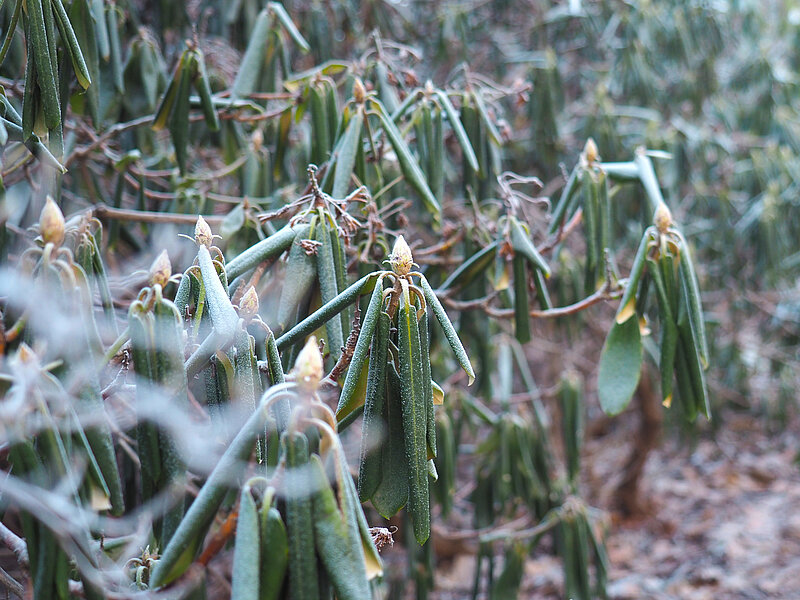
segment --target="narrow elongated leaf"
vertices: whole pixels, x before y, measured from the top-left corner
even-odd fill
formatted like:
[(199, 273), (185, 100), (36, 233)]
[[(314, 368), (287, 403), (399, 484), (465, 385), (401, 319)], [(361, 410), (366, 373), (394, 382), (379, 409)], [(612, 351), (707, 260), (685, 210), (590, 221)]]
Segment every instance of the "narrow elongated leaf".
[(549, 233), (551, 235), (557, 232), (562, 223), (567, 220), (570, 216), (568, 209), (572, 203), (572, 199), (578, 189), (580, 166), (576, 165), (571, 172), (554, 210), (551, 219)]
[(401, 382), (393, 362), (389, 361), (386, 368), (386, 399), (382, 416), (387, 430), (386, 439), (381, 449), (381, 480), (371, 498), (374, 508), (385, 518), (392, 518), (409, 500), (409, 464), (406, 456), (402, 406), (400, 391)]
[(638, 148), (635, 153), (634, 161), (638, 168), (639, 172), (639, 177), (646, 192), (646, 196), (648, 199), (651, 213), (654, 213), (657, 207), (664, 202), (656, 175), (650, 158), (645, 152), (644, 148)]
[(277, 317), (279, 329), (284, 329), (296, 322), (298, 307), (304, 304), (317, 276), (316, 259), (314, 255), (309, 255), (300, 243), (309, 236), (311, 226), (297, 227), (297, 234), (291, 245), (288, 260), (286, 264), (286, 275), (280, 298)]
[(347, 192), (359, 148), (362, 142), (361, 138), (364, 115), (360, 105), (351, 117), (341, 141), (337, 146), (334, 167), (334, 174), (332, 196), (336, 198), (343, 198)]
[(459, 337), (438, 298), (425, 277), (421, 276), (420, 281), (424, 296), (428, 305), (432, 310), (444, 332), (447, 340), (456, 357), (458, 362), (469, 378), (468, 386), (474, 383), (475, 375), (468, 356)]
[(86, 89), (92, 84), (91, 77), (82, 52), (73, 28), (65, 9), (62, 0), (51, 0), (60, 34), (66, 45), (78, 81), (83, 88)]
[(197, 49), (194, 54), (197, 65), (194, 81), (194, 86), (197, 91), (201, 101), (201, 105), (206, 123), (211, 131), (215, 131), (219, 130), (219, 120), (212, 96), (211, 92), (210, 81), (207, 72), (204, 55), (202, 51)]
[(201, 245), (198, 250), (198, 259), (203, 279), (209, 312), (216, 331), (221, 335), (227, 337), (232, 337), (238, 321), (238, 316), (223, 286), (208, 250), (205, 246)]
[(231, 99), (234, 100), (242, 98), (254, 92), (258, 81), (261, 74), (272, 24), (272, 17), (269, 10), (265, 8), (258, 15), (250, 35), (249, 41), (233, 84), (231, 88)]
[(260, 600), (259, 589), (259, 582), (261, 543), (259, 532), (259, 516), (249, 486), (245, 486), (240, 495), (233, 559), (231, 597), (240, 600)]
[[(40, 89), (46, 124), (49, 129), (55, 129), (61, 122), (61, 113), (60, 102), (56, 83), (57, 67), (51, 60), (51, 54), (45, 26), (45, 20), (43, 0), (26, 0), (29, 30), (33, 52), (33, 56), (29, 56), (29, 60), (34, 60), (37, 72), (36, 82)], [(26, 87), (35, 83), (31, 80), (26, 80)], [(46, 10), (51, 10), (48, 0)]]
[(400, 132), (381, 103), (372, 97), (373, 111), (377, 114), (391, 145), (397, 155), (401, 169), (408, 184), (420, 195), (426, 207), (434, 216), (438, 216), (441, 210), (440, 206), (429, 187), (420, 166), (412, 155)]
[(293, 344), (313, 332), (318, 328), (358, 299), (358, 296), (372, 291), (377, 275), (373, 273), (363, 277), (344, 290), (329, 302), (321, 307), (276, 340), (277, 349), (281, 350)]
[(266, 505), (262, 510), (262, 550), (260, 576), (260, 600), (278, 600), (282, 589), (288, 565), (288, 539), (286, 530), (280, 514), (277, 508)]
[(492, 264), (497, 252), (498, 242), (493, 242), (472, 255), (457, 268), (451, 274), (439, 288), (440, 291), (462, 288), (470, 284), (477, 277), (481, 274)]
[(530, 328), (529, 305), (528, 290), (527, 271), (524, 260), (522, 256), (515, 256), (513, 260), (514, 280), (514, 302), (515, 334), (518, 341), (523, 345), (531, 340)]
[(409, 470), (409, 501), (408, 510), (412, 520), (415, 538), (421, 546), (430, 536), (430, 516), (427, 462), (427, 441), (426, 437), (427, 413), (422, 375), (419, 330), (414, 307), (402, 301), (398, 313), (398, 352), (400, 369), (402, 406), (406, 453)]
[(267, 6), (269, 10), (273, 12), (281, 24), (292, 39), (300, 48), (304, 52), (310, 51), (310, 47), (308, 43), (300, 33), (299, 31), (281, 3), (277, 2), (269, 2)]
[(382, 280), (380, 276), (375, 285), (366, 311), (362, 320), (361, 329), (343, 385), (336, 413), (337, 419), (341, 420), (356, 408), (352, 401), (372, 341), (381, 312), (383, 288)]
[(634, 162), (602, 162), (600, 167), (611, 179), (622, 182), (629, 182), (639, 180), (639, 166)]
[(313, 475), (309, 468), (309, 453), (308, 442), (304, 434), (294, 432), (287, 432), (282, 436), (285, 452), (287, 470), (286, 475), (286, 483), (288, 496), (286, 500), (286, 522), (288, 531), (289, 571), (289, 597), (299, 600), (316, 600), (320, 597), (318, 585), (317, 564), (315, 553), (315, 541), (311, 495), (314, 488)]
[(426, 412), (426, 428), (427, 458), (430, 459), (436, 458), (437, 450), (433, 383), (431, 377), (430, 353), (427, 310), (424, 310), (419, 320), (419, 328), (421, 368), (421, 372), (424, 400)]
[(233, 259), (226, 263), (227, 280), (231, 281), (255, 267), (262, 262), (280, 254), (288, 248), (296, 237), (297, 231), (288, 224), (275, 233), (247, 249)]
[[(312, 500), (314, 537), (318, 553), (339, 598), (371, 598), (371, 592), (366, 570), (366, 566), (357, 523), (346, 511), (349, 507), (339, 505), (325, 473), (325, 470), (318, 456), (313, 455), (310, 462), (316, 490)], [(350, 478), (349, 471), (345, 475)]]
[[(233, 481), (243, 473), (258, 436), (263, 434), (266, 414), (260, 405), (236, 435), (203, 485), (155, 566), (151, 572), (150, 587), (154, 589), (167, 584), (179, 577), (190, 565), (219, 507), (230, 488)], [(269, 392), (261, 400), (262, 406), (269, 396)]]
[(653, 234), (653, 230), (648, 228), (643, 236), (634, 259), (633, 263), (615, 319), (616, 324), (622, 324), (632, 317), (636, 312), (636, 296), (637, 288), (646, 264), (648, 245), (652, 238)]
[[(316, 260), (321, 298), (323, 304), (327, 304), (336, 298), (339, 292), (337, 282), (336, 269), (331, 238), (327, 221), (323, 217), (317, 225), (315, 232), (315, 238), (318, 243)], [(332, 318), (325, 322), (327, 350), (336, 361), (341, 355), (344, 344), (344, 334), (342, 328), (342, 321), (338, 318)]]
[(446, 92), (442, 90), (437, 90), (436, 95), (449, 121), (467, 162), (474, 172), (479, 172), (480, 168), (471, 142), (468, 137), (466, 132), (456, 111)]
[[(670, 406), (672, 401), (672, 387), (676, 348), (678, 340), (678, 330), (675, 313), (677, 306), (674, 287), (675, 285), (671, 257), (662, 256), (658, 262), (648, 259), (649, 270), (657, 291), (660, 316), (661, 335), (660, 356), (659, 364), (661, 376), (662, 401), (665, 406)], [(673, 280), (668, 283), (669, 278)]]
[(370, 358), (363, 420), (358, 482), (358, 496), (363, 503), (371, 498), (381, 480), (381, 456), (384, 439), (387, 435), (386, 427), (382, 420), (386, 398), (386, 377), (389, 334), (391, 320), (387, 313), (380, 311), (378, 315), (370, 351)]
[(534, 268), (540, 270), (546, 277), (550, 277), (550, 268), (535, 247), (528, 233), (522, 224), (514, 217), (510, 217), (511, 243), (515, 252), (520, 254), (526, 258)]
[(679, 269), (683, 293), (688, 311), (689, 321), (702, 364), (704, 369), (708, 367), (709, 354), (699, 286), (690, 251), (686, 240), (680, 234), (680, 254)]

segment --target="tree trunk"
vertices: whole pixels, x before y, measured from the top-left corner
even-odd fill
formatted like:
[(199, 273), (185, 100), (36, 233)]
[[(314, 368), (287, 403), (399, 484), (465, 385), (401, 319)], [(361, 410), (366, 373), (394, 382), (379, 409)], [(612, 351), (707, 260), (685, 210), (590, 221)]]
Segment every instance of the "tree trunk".
[(641, 515), (645, 509), (639, 494), (639, 485), (649, 453), (656, 445), (660, 436), (663, 417), (658, 395), (654, 385), (651, 369), (645, 368), (637, 388), (634, 400), (639, 411), (639, 426), (630, 455), (623, 469), (623, 477), (617, 488), (615, 496), (617, 506), (624, 516), (631, 517)]

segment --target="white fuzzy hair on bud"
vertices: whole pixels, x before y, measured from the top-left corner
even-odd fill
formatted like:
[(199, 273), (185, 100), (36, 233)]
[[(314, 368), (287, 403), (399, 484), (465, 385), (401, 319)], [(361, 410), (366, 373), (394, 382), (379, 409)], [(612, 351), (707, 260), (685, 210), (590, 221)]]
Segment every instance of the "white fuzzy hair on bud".
[(665, 234), (672, 224), (672, 216), (670, 210), (664, 202), (660, 202), (655, 211), (653, 221), (660, 234)]
[(167, 250), (165, 249), (156, 257), (151, 266), (149, 272), (151, 285), (159, 284), (162, 288), (166, 286), (172, 273), (171, 268), (171, 264)]
[(60, 246), (64, 239), (65, 235), (65, 220), (61, 210), (52, 197), (48, 195), (44, 206), (40, 214), (39, 227), (41, 236), (45, 243), (52, 243), (56, 246)]
[(195, 228), (195, 240), (198, 245), (206, 246), (207, 248), (211, 246), (213, 242), (213, 235), (210, 227), (203, 217), (199, 215)]
[(299, 388), (310, 393), (316, 391), (324, 375), (323, 359), (319, 349), (316, 337), (312, 335), (308, 339), (305, 345), (298, 355), (293, 370), (295, 381)]
[(409, 246), (401, 234), (396, 240), (389, 258), (389, 262), (393, 272), (398, 275), (403, 276), (407, 275), (411, 270), (414, 263), (411, 251)]

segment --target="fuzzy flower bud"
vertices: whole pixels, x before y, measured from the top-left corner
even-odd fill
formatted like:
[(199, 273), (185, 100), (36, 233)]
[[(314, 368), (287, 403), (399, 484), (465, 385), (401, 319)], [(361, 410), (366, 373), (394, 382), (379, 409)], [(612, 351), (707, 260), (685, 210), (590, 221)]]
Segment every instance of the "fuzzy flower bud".
[(163, 250), (156, 258), (151, 265), (149, 272), (151, 285), (159, 284), (162, 288), (166, 286), (172, 273), (171, 268), (171, 264), (167, 250)]
[(316, 391), (324, 375), (323, 359), (318, 346), (316, 337), (312, 335), (298, 355), (293, 370), (295, 377), (295, 381), (300, 389), (307, 392), (312, 392)]
[(250, 321), (259, 311), (259, 299), (254, 287), (251, 285), (243, 295), (239, 303), (239, 316), (246, 321)]
[(366, 90), (363, 83), (360, 78), (356, 78), (354, 82), (353, 91), (353, 97), (357, 104), (361, 104), (365, 101), (366, 95)]
[(203, 218), (202, 216), (198, 216), (198, 218), (195, 229), (195, 240), (197, 244), (206, 246), (207, 248), (211, 246), (213, 242), (213, 236), (209, 225)]
[(655, 211), (653, 220), (656, 227), (660, 234), (664, 235), (672, 224), (672, 218), (670, 210), (664, 202), (660, 202)]
[(38, 367), (39, 363), (38, 357), (31, 347), (27, 343), (21, 342), (18, 348), (16, 359), (20, 365)]
[(591, 165), (599, 159), (599, 154), (597, 146), (594, 140), (591, 137), (587, 139), (583, 152), (585, 158), (588, 164)]
[(64, 239), (65, 235), (65, 222), (63, 214), (60, 209), (51, 196), (47, 195), (46, 202), (41, 212), (39, 225), (40, 233), (45, 243), (52, 243), (56, 246), (60, 246)]
[(401, 234), (396, 240), (395, 244), (389, 258), (389, 262), (393, 272), (398, 275), (403, 276), (407, 275), (411, 270), (413, 263), (413, 259), (410, 248)]
[(260, 129), (256, 129), (253, 133), (251, 137), (252, 146), (255, 151), (260, 150), (263, 145), (264, 139), (263, 133)]

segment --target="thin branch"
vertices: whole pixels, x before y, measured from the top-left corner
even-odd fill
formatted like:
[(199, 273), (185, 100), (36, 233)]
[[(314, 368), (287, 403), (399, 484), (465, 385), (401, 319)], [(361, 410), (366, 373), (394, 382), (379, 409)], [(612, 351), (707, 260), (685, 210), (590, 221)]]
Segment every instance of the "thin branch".
[[(123, 221), (127, 221), (153, 223), (168, 223), (194, 225), (197, 221), (197, 216), (189, 214), (163, 213), (151, 211), (144, 211), (114, 208), (101, 204), (93, 206), (92, 212), (94, 217)], [(225, 217), (220, 215), (203, 216), (203, 219), (211, 225), (220, 225), (223, 221)]]
[[(545, 310), (530, 310), (529, 315), (534, 318), (557, 318), (574, 314), (601, 302), (621, 297), (623, 290), (616, 285), (606, 282), (601, 288), (589, 296), (571, 305)], [(442, 302), (454, 310), (461, 311), (479, 309), (484, 311), (490, 316), (498, 318), (510, 318), (514, 316), (514, 310), (493, 308), (490, 303), (498, 296), (497, 291), (481, 298), (465, 301), (460, 301), (450, 298), (446, 293), (436, 294)]]
[(578, 208), (569, 222), (565, 223), (562, 221), (556, 234), (553, 238), (537, 249), (542, 255), (550, 252), (574, 230), (582, 220), (582, 209)]
[(10, 592), (20, 598), (24, 598), (24, 587), (18, 582), (8, 573), (4, 569), (0, 568), (0, 584), (4, 585)]
[(559, 523), (559, 519), (553, 515), (549, 518), (545, 517), (545, 519), (537, 525), (528, 529), (518, 530), (510, 528), (502, 528), (486, 535), (480, 536), (480, 541), (485, 543), (499, 540), (522, 539), (530, 538), (538, 536), (548, 531), (554, 527)]
[(0, 541), (13, 552), (20, 566), (27, 568), (29, 565), (29, 560), (27, 546), (25, 541), (10, 530), (0, 521)]
[[(606, 282), (601, 288), (589, 296), (571, 305), (545, 310), (530, 310), (529, 315), (534, 318), (557, 318), (574, 314), (586, 309), (596, 304), (621, 297), (623, 290)], [(495, 309), (487, 307), (486, 312), (491, 316), (501, 318), (510, 318), (514, 316), (514, 309)]]
[(66, 168), (75, 160), (83, 157), (102, 146), (106, 142), (116, 135), (125, 131), (138, 127), (152, 123), (154, 117), (152, 114), (129, 121), (116, 124), (111, 127), (95, 139), (89, 145), (77, 148), (65, 159), (63, 163)]

